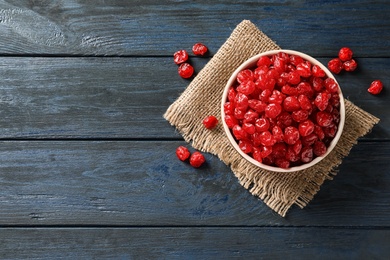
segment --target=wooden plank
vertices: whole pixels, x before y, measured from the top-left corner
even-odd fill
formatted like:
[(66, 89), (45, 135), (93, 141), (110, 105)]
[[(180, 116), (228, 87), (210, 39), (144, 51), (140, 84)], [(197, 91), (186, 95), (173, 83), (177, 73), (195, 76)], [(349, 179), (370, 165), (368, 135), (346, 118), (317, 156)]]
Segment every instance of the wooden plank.
[[(160, 138), (164, 139), (181, 138), (163, 117), (164, 113), (190, 82), (179, 77), (176, 71), (177, 67), (170, 58), (18, 58), (0, 58), (0, 64), (7, 64), (0, 67), (0, 107), (0, 138)], [(366, 92), (372, 79), (382, 79), (386, 87), (389, 83), (390, 60), (382, 58), (367, 59), (362, 57), (359, 61), (359, 70), (355, 73), (346, 73), (337, 76), (346, 98), (381, 119), (380, 125), (376, 126), (368, 138), (386, 140), (390, 140), (390, 117), (388, 107), (390, 100), (385, 90), (381, 96), (373, 96)], [(208, 60), (203, 58), (192, 58), (196, 71), (200, 71)], [(328, 59), (321, 58), (322, 63), (327, 63)]]
[(0, 257), (4, 259), (51, 259), (55, 258), (68, 259), (191, 259), (227, 259), (243, 257), (253, 259), (288, 259), (292, 258), (307, 259), (387, 259), (390, 255), (390, 231), (386, 229), (373, 229), (313, 228), (273, 228), (269, 227), (249, 228), (157, 228), (12, 228), (0, 229), (0, 238), (1, 242)]
[(335, 180), (324, 184), (323, 188), (306, 209), (292, 208), (286, 218), (280, 217), (242, 187), (226, 165), (213, 155), (206, 154), (207, 163), (203, 168), (195, 169), (176, 158), (175, 149), (184, 142), (162, 141), (101, 142), (81, 141), (2, 141), (0, 145), (0, 226), (29, 225), (101, 225), (162, 226), (169, 225), (258, 226), (271, 225), (294, 226), (357, 226), (390, 227), (390, 211), (388, 205), (390, 198), (390, 168), (389, 162), (390, 148), (387, 142), (362, 142), (353, 149), (349, 157), (345, 159)]
[[(314, 55), (334, 56), (341, 46), (347, 45), (353, 48), (359, 57), (375, 57), (388, 56), (388, 44), (390, 40), (390, 20), (387, 15), (390, 5), (389, 1), (333, 1), (329, 2), (319, 1), (292, 1), (282, 4), (278, 1), (225, 1), (221, 3), (202, 1), (141, 1), (89, 1), (73, 0), (69, 1), (34, 2), (14, 1), (0, 1), (0, 54), (15, 54), (130, 55), (170, 55), (177, 50), (183, 48), (190, 49), (195, 42), (202, 41), (209, 45), (212, 55), (220, 47), (238, 23), (245, 19), (251, 20), (282, 47), (299, 50), (311, 50)], [(361, 16), (365, 19), (356, 19)], [(368, 34), (370, 39), (366, 40)]]

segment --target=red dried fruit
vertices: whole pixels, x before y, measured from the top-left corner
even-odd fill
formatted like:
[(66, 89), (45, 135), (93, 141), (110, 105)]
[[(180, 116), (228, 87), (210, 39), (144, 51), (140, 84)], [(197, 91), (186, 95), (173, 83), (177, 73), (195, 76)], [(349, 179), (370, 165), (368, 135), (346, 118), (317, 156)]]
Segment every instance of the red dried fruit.
[(296, 70), (291, 72), (288, 75), (288, 83), (293, 84), (291, 85), (296, 85), (300, 83), (301, 80), (299, 72)]
[(301, 95), (298, 96), (298, 101), (301, 108), (302, 109), (308, 111), (310, 111), (312, 109), (312, 105), (310, 100), (309, 99), (306, 95), (301, 94)]
[(304, 61), (296, 66), (296, 69), (300, 76), (306, 78), (311, 76), (312, 75), (311, 70), (311, 63), (307, 61)]
[(232, 103), (233, 104), (235, 104), (236, 94), (237, 94), (235, 89), (231, 87), (230, 89), (229, 87), (227, 98), (228, 96), (228, 101)]
[(326, 145), (322, 142), (320, 141), (316, 141), (313, 146), (313, 151), (316, 156), (321, 156), (325, 154), (327, 150), (327, 149)]
[(315, 142), (316, 141), (318, 140), (318, 136), (314, 133), (312, 133), (310, 134), (302, 137), (301, 140), (303, 146), (312, 146)]
[(273, 151), (273, 147), (271, 146), (262, 146), (261, 151), (261, 156), (264, 158), (268, 157), (272, 152)]
[(242, 125), (242, 129), (247, 133), (251, 135), (255, 133), (256, 131), (256, 129), (254, 125), (250, 123), (245, 123)]
[(353, 54), (352, 50), (348, 47), (342, 47), (339, 51), (338, 56), (341, 61), (347, 61), (352, 59)]
[(253, 159), (254, 159), (259, 162), (262, 163), (262, 158), (260, 149), (259, 149), (255, 147), (251, 148), (253, 149), (252, 155)]
[(337, 93), (339, 88), (339, 87), (336, 81), (332, 78), (327, 78), (324, 82), (325, 87), (328, 92), (331, 93)]
[(231, 129), (236, 125), (238, 125), (238, 120), (233, 116), (235, 115), (231, 115), (227, 114), (229, 115), (225, 115), (225, 122), (229, 129)]
[(179, 75), (183, 78), (187, 78), (185, 79), (192, 77), (194, 70), (193, 66), (188, 63), (183, 63), (179, 66), (178, 71)]
[(290, 163), (289, 160), (288, 160), (284, 158), (279, 158), (275, 160), (276, 167), (277, 166), (281, 168), (286, 169), (290, 167)]
[(252, 145), (249, 141), (245, 140), (240, 140), (238, 146), (239, 144), (239, 147), (243, 152), (247, 154), (252, 152)]
[(298, 100), (295, 96), (289, 96), (285, 98), (283, 102), (283, 106), (284, 110), (290, 112), (298, 110), (301, 108), (300, 102)]
[(297, 55), (290, 55), (290, 63), (294, 65), (294, 66), (298, 66), (297, 65), (304, 62), (304, 59), (301, 57)]
[(322, 129), (323, 128), (317, 125), (315, 125), (314, 133), (319, 139), (320, 140), (324, 139), (325, 138), (325, 134)]
[(298, 154), (296, 155), (300, 154), (302, 147), (302, 142), (303, 141), (299, 140), (292, 146), (292, 148), (295, 154)]
[(300, 135), (303, 136), (307, 136), (314, 132), (315, 126), (315, 124), (310, 120), (306, 120), (302, 122), (300, 122), (298, 127)]
[(274, 103), (270, 103), (265, 109), (265, 115), (269, 118), (275, 118), (281, 113), (282, 109), (282, 107), (278, 104)]
[(248, 103), (249, 107), (259, 113), (263, 112), (265, 109), (267, 105), (267, 104), (259, 100), (255, 99), (250, 99), (252, 100), (248, 100)]
[(245, 69), (241, 71), (237, 74), (237, 79), (238, 83), (243, 83), (247, 81), (253, 81), (254, 79), (254, 72), (253, 74), (252, 70), (248, 69)]
[(261, 133), (259, 137), (260, 139), (261, 144), (265, 146), (272, 146), (274, 145), (276, 141), (273, 136), (269, 131), (265, 131)]
[(247, 80), (239, 85), (236, 89), (239, 92), (244, 94), (248, 96), (254, 92), (255, 90), (255, 83), (252, 81)]
[(328, 127), (323, 128), (324, 130), (325, 136), (328, 137), (333, 138), (336, 134), (337, 130), (337, 126), (334, 124), (332, 124)]
[(257, 112), (250, 110), (249, 110), (244, 114), (244, 118), (243, 122), (246, 123), (250, 123), (254, 124), (256, 120), (257, 119), (259, 118), (259, 114)]
[(237, 109), (244, 111), (248, 108), (249, 104), (248, 100), (249, 102), (248, 96), (242, 93), (237, 93), (235, 97), (235, 105)]
[(300, 160), (300, 158), (299, 153), (295, 153), (293, 147), (294, 146), (289, 146), (287, 149), (286, 153), (285, 158), (291, 162), (296, 162)]
[(301, 159), (302, 162), (307, 163), (313, 160), (313, 148), (309, 146), (306, 146), (302, 148)]
[(314, 105), (321, 111), (324, 111), (327, 107), (329, 103), (329, 100), (331, 96), (329, 93), (325, 92), (320, 92), (322, 93), (318, 93), (314, 101)]
[(332, 72), (336, 74), (339, 74), (343, 68), (343, 63), (339, 58), (335, 58), (331, 60), (328, 63), (328, 69)]
[(324, 86), (324, 81), (323, 79), (318, 77), (314, 77), (312, 80), (312, 82), (313, 90), (317, 92), (321, 92)]
[(261, 56), (257, 62), (257, 66), (259, 67), (263, 66), (267, 66), (268, 67), (271, 63), (271, 59), (267, 56), (262, 56), (262, 58)]
[(305, 120), (309, 117), (309, 112), (306, 110), (301, 110), (303, 109), (292, 112), (291, 116), (294, 121), (297, 122), (301, 122)]
[(284, 140), (287, 144), (292, 145), (296, 143), (296, 141), (298, 141), (300, 137), (299, 130), (296, 128), (292, 126), (289, 126), (285, 128), (284, 133)]
[(176, 52), (175, 52), (173, 56), (174, 56), (174, 62), (179, 65), (180, 64), (186, 62), (188, 59), (188, 54), (186, 50), (180, 50)]
[(293, 96), (299, 95), (298, 94), (298, 89), (296, 87), (292, 87), (289, 85), (283, 85), (281, 89), (281, 92), (286, 95)]
[(180, 147), (177, 147), (176, 151), (176, 155), (181, 161), (185, 161), (186, 160), (190, 157), (190, 153), (188, 149), (187, 148), (183, 146), (178, 146)]
[(276, 142), (280, 142), (284, 140), (284, 136), (283, 131), (281, 127), (276, 125), (272, 129), (272, 134)]
[(348, 60), (343, 63), (343, 67), (345, 71), (351, 72), (355, 70), (356, 70), (357, 66), (357, 62), (353, 59), (349, 60)]
[(303, 82), (299, 83), (297, 87), (298, 93), (299, 94), (303, 94), (309, 97), (310, 99), (314, 94), (314, 90), (311, 85), (307, 82)]
[(255, 123), (255, 127), (257, 132), (261, 132), (268, 131), (270, 127), (270, 123), (269, 120), (263, 117), (262, 118), (258, 118)]
[(284, 111), (280, 113), (280, 114), (277, 118), (277, 122), (276, 122), (280, 127), (284, 128), (288, 126), (292, 125), (293, 121), (293, 119), (290, 113)]
[(370, 85), (369, 89), (368, 87), (368, 92), (374, 95), (378, 95), (382, 91), (383, 87), (383, 83), (379, 80), (374, 80)]
[(285, 71), (286, 65), (286, 61), (283, 59), (279, 57), (275, 57), (275, 59), (273, 61), (274, 68), (277, 72), (281, 73), (281, 72)]
[(321, 78), (326, 76), (324, 75), (326, 75), (324, 70), (322, 69), (321, 68), (321, 67), (317, 65), (313, 65), (312, 68), (312, 73), (314, 77), (316, 77)]
[(208, 129), (212, 129), (218, 124), (218, 120), (215, 116), (211, 115), (209, 116), (207, 116), (203, 121), (203, 125)]
[(198, 168), (204, 164), (206, 160), (203, 154), (197, 151), (195, 151), (190, 157), (190, 165), (196, 168)]
[(234, 111), (233, 115), (235, 115), (233, 116), (237, 118), (236, 119), (240, 120), (244, 119), (245, 115), (245, 110), (242, 110), (238, 108), (235, 108)]
[(273, 146), (271, 155), (275, 158), (284, 158), (286, 154), (287, 150), (287, 147), (285, 143), (277, 143)]
[(243, 130), (241, 126), (237, 125), (234, 125), (232, 129), (234, 137), (238, 140), (248, 139), (247, 138), (248, 134)]
[(324, 133), (326, 137), (333, 138), (336, 134), (337, 130), (337, 126), (333, 124), (332, 124), (328, 127), (323, 128)]
[(199, 43), (195, 43), (197, 44), (193, 45), (192, 50), (195, 55), (199, 55), (202, 56), (207, 53), (208, 49), (205, 44)]
[(272, 92), (270, 89), (265, 89), (260, 93), (259, 98), (259, 100), (265, 103), (268, 103), (269, 101), (269, 97), (271, 96)]
[(285, 99), (285, 95), (279, 91), (278, 90), (274, 90), (268, 100), (269, 103), (273, 103), (281, 105), (282, 104), (284, 99)]
[(227, 115), (232, 115), (234, 112), (234, 105), (230, 102), (226, 102), (224, 105), (224, 113)]
[(333, 116), (329, 113), (325, 111), (321, 111), (316, 114), (316, 120), (318, 125), (322, 127), (326, 127), (330, 126), (333, 120)]

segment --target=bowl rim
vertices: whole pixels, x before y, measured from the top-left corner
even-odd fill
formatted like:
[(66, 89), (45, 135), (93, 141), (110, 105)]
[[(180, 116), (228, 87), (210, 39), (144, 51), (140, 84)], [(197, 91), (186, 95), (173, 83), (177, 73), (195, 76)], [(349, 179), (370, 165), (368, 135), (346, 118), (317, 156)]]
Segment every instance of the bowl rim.
[[(221, 117), (225, 134), (226, 134), (230, 142), (242, 157), (254, 165), (265, 170), (275, 172), (292, 172), (305, 170), (315, 165), (329, 155), (336, 146), (343, 132), (345, 121), (345, 106), (344, 97), (342, 93), (340, 85), (332, 73), (328, 69), (326, 66), (316, 59), (304, 53), (298, 51), (287, 49), (282, 49), (278, 50), (273, 50), (260, 53), (251, 57), (245, 61), (233, 72), (224, 88), (221, 103)], [(228, 90), (230, 87), (236, 80), (237, 74), (242, 70), (254, 66), (259, 58), (263, 56), (268, 56), (276, 54), (282, 52), (292, 55), (297, 55), (308, 61), (313, 65), (317, 65), (325, 71), (327, 77), (329, 77), (335, 80), (339, 87), (338, 92), (340, 99), (340, 106), (339, 110), (340, 114), (340, 121), (338, 125), (337, 133), (327, 148), (327, 152), (323, 156), (319, 156), (313, 159), (311, 162), (303, 164), (299, 166), (294, 166), (286, 169), (267, 165), (259, 162), (252, 157), (242, 151), (239, 147), (225, 121), (224, 105), (227, 99)]]

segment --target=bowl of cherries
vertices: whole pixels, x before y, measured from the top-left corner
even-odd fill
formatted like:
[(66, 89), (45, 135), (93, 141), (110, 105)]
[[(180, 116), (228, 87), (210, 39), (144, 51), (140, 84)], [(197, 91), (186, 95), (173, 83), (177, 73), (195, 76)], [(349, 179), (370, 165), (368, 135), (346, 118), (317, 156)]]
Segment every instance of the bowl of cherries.
[(290, 172), (304, 170), (318, 163), (330, 153), (339, 140), (343, 130), (345, 119), (345, 107), (343, 95), (338, 83), (330, 71), (321, 62), (306, 54), (291, 50), (275, 50), (259, 54), (247, 60), (236, 69), (229, 79), (223, 92), (221, 106), (221, 116), (225, 133), (233, 146), (246, 160), (263, 169), (276, 172)]

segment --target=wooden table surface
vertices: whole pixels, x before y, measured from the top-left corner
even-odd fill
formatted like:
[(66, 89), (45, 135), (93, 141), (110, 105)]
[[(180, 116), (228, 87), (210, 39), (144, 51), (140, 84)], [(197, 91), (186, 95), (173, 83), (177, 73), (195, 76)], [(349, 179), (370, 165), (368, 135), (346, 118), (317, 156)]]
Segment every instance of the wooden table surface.
[[(16, 1), (0, 1), (0, 259), (112, 259), (226, 259), (238, 257), (253, 259), (389, 259), (390, 255), (390, 50), (390, 1), (222, 1), (112, 0)], [(179, 49), (191, 50), (193, 43), (203, 42), (211, 49), (208, 57), (190, 57), (196, 71), (200, 70), (218, 50), (236, 26), (244, 19), (249, 19), (281, 47), (306, 52), (326, 64), (344, 45), (352, 48), (359, 66), (357, 71), (336, 76), (347, 99), (381, 119), (370, 134), (362, 138), (343, 162), (334, 180), (325, 182), (320, 191), (306, 208), (293, 207), (284, 219), (243, 188), (228, 167), (212, 155), (206, 153), (207, 165), (199, 170), (177, 160), (175, 153), (176, 146), (188, 144), (162, 116), (168, 107), (182, 92), (191, 81), (179, 78), (172, 54)], [(383, 81), (386, 89), (378, 96), (369, 95), (367, 88), (375, 78)]]

